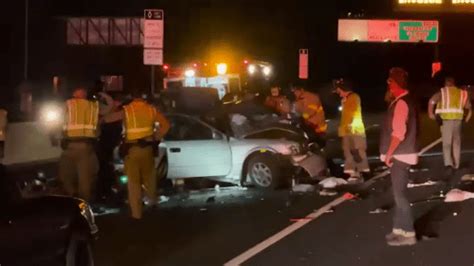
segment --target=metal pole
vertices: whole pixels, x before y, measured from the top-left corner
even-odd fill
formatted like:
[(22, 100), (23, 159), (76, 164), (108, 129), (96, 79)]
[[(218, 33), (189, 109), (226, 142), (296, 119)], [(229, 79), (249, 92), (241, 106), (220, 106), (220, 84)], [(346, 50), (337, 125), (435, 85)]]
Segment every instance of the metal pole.
[(153, 65), (151, 65), (151, 88), (150, 86), (151, 93), (150, 97), (152, 98), (154, 97), (155, 87), (155, 66)]
[(29, 13), (29, 0), (25, 0), (25, 8), (24, 35), (24, 80), (27, 80), (28, 78), (28, 35)]

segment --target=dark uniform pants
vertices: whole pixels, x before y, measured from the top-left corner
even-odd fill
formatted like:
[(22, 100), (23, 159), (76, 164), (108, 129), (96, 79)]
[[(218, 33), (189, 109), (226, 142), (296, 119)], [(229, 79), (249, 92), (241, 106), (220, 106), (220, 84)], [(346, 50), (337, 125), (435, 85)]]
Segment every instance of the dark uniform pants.
[(152, 202), (156, 202), (156, 195), (157, 179), (155, 171), (154, 155), (152, 146), (141, 147), (137, 145), (133, 145), (128, 151), (128, 153), (125, 158), (125, 172), (128, 178), (128, 196), (132, 218), (141, 219), (142, 215), (142, 186), (143, 186), (146, 194)]
[(87, 201), (90, 201), (92, 197), (92, 192), (98, 172), (98, 160), (92, 144), (88, 143), (76, 142), (78, 143), (69, 143), (67, 147), (63, 152), (60, 159), (59, 168), (59, 178), (66, 192), (70, 196), (77, 196)]

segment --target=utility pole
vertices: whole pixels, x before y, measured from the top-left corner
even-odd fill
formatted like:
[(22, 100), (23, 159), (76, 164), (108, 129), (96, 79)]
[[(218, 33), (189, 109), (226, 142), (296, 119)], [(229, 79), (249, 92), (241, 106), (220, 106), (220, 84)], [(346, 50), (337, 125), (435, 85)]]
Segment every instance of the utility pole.
[(25, 11), (24, 30), (24, 79), (25, 81), (28, 80), (28, 36), (29, 36), (28, 32), (29, 28), (28, 29), (29, 19), (29, 0), (25, 0)]

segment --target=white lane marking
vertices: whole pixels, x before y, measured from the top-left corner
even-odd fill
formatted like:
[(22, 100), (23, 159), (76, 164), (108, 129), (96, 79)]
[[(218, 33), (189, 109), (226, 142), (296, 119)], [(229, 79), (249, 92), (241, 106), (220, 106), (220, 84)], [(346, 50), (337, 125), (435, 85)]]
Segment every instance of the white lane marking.
[(313, 220), (314, 220), (328, 211), (332, 208), (340, 204), (349, 199), (346, 195), (342, 195), (319, 209), (311, 213), (304, 218), (299, 220), (272, 236), (263, 241), (251, 248), (246, 251), (240, 255), (225, 263), (224, 266), (233, 266), (240, 265), (265, 249), (284, 238)]
[[(348, 199), (347, 195), (342, 195), (331, 202), (325, 205), (319, 209), (311, 213), (304, 218), (299, 220), (281, 231), (263, 241), (246, 251), (240, 255), (225, 263), (224, 266), (233, 266), (240, 265), (246, 261), (267, 248), (305, 225), (328, 211), (332, 208), (342, 203)], [(391, 172), (389, 170), (385, 170), (375, 176), (364, 183), (363, 187), (367, 187), (371, 185), (380, 178), (386, 176)], [(418, 154), (420, 156), (441, 142), (441, 138), (439, 138), (422, 149)]]

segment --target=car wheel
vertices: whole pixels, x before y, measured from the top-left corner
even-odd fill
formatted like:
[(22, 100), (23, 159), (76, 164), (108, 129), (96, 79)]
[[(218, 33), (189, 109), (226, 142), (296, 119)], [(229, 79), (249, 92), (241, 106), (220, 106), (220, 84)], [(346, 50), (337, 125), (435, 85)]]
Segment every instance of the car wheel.
[(273, 189), (277, 188), (280, 184), (281, 178), (278, 163), (276, 159), (270, 156), (266, 155), (258, 155), (249, 160), (247, 170), (247, 174), (255, 185), (260, 188), (269, 189)]
[(66, 254), (66, 266), (94, 266), (94, 262), (93, 257), (91, 243), (87, 238), (83, 237), (79, 234), (73, 234), (71, 237), (68, 248)]
[(168, 170), (168, 166), (167, 159), (165, 158), (163, 158), (160, 162), (156, 170), (157, 181), (158, 180), (162, 180), (166, 178)]

